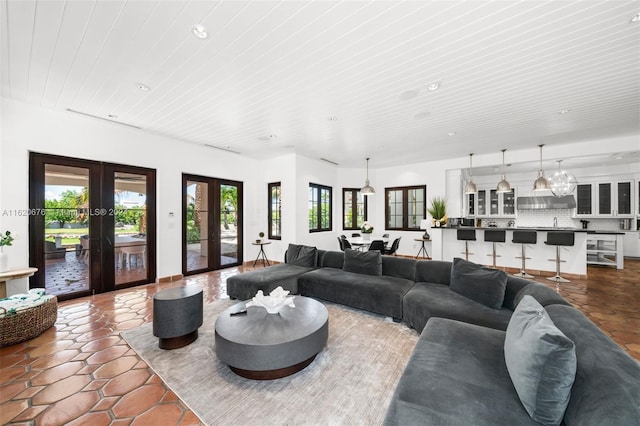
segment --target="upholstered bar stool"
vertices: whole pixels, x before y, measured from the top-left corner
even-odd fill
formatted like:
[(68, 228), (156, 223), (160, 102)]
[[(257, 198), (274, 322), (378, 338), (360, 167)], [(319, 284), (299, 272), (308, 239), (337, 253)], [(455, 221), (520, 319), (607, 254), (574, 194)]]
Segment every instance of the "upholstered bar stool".
[(561, 283), (559, 282), (567, 283), (571, 281), (560, 276), (560, 263), (565, 262), (561, 260), (560, 252), (561, 246), (573, 246), (575, 243), (575, 236), (574, 232), (547, 232), (547, 239), (545, 242), (546, 245), (551, 245), (556, 246), (556, 259), (548, 259), (556, 262), (556, 275), (553, 277), (546, 278), (556, 282), (556, 284)]
[(476, 234), (475, 229), (457, 229), (457, 241), (465, 241), (465, 251), (461, 253), (465, 255), (465, 260), (468, 260), (469, 255), (474, 253), (469, 253), (469, 249), (468, 244), (469, 241), (476, 241)]
[(523, 278), (532, 278), (534, 277), (526, 272), (526, 259), (531, 259), (526, 256), (526, 244), (537, 244), (537, 231), (531, 231), (517, 230), (513, 232), (513, 236), (512, 243), (521, 244), (522, 248), (521, 256), (515, 258), (520, 258), (522, 261), (521, 271), (518, 273), (512, 275)]
[(492, 256), (492, 266), (495, 270), (496, 266), (496, 258), (501, 256), (496, 254), (496, 243), (504, 243), (506, 240), (506, 232), (503, 230), (484, 230), (484, 242), (492, 242), (492, 254), (488, 254), (488, 256)]

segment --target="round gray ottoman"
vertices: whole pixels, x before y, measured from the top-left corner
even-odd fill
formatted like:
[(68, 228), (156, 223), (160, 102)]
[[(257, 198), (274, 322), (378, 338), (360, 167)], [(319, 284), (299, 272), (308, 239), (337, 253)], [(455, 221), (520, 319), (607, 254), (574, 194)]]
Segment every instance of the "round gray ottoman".
[(174, 349), (188, 345), (198, 338), (198, 328), (203, 324), (203, 292), (201, 287), (177, 287), (158, 292), (153, 297), (153, 335), (159, 338), (159, 347), (163, 349)]
[(247, 309), (243, 301), (223, 311), (216, 320), (215, 329), (215, 348), (218, 358), (227, 365), (238, 375), (255, 380), (266, 380), (279, 378), (293, 374), (309, 365), (326, 344), (328, 336), (328, 311), (322, 303), (308, 297), (294, 296), (295, 308), (285, 307), (277, 314), (268, 314), (264, 308), (252, 306)]

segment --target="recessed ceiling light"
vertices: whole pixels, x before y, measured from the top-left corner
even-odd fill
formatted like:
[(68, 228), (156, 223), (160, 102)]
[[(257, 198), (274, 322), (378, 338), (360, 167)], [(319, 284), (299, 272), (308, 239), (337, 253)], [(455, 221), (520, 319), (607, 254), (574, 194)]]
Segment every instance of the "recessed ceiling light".
[(572, 110), (566, 109), (562, 109), (564, 110), (560, 110), (559, 113), (562, 114), (566, 114), (570, 112)]
[(456, 135), (456, 132), (451, 132), (447, 133), (447, 135), (451, 137)]
[(270, 134), (269, 137), (269, 139), (273, 139), (272, 140), (277, 138), (278, 136), (275, 134)]
[(421, 112), (414, 115), (415, 120), (416, 119), (423, 119), (429, 116), (431, 114), (428, 112)]
[(616, 158), (615, 156), (616, 160), (621, 160), (624, 158), (621, 156), (616, 156)]
[(419, 92), (416, 90), (409, 90), (404, 92), (403, 92), (399, 95), (399, 99), (404, 101), (413, 99), (418, 96)]
[(440, 83), (438, 82), (434, 82), (430, 84), (429, 83), (428, 90), (432, 92), (438, 90), (440, 85)]
[(208, 33), (206, 29), (203, 25), (197, 24), (198, 25), (194, 25), (192, 29), (193, 33), (197, 38), (201, 39), (205, 39), (208, 37)]
[(114, 114), (108, 114), (108, 117), (114, 119), (118, 118), (118, 116)]
[(635, 23), (640, 22), (640, 14), (636, 14), (636, 15), (632, 17), (630, 21), (631, 23)]
[(330, 121), (338, 121), (338, 120), (337, 116), (331, 116), (327, 119)]
[(140, 82), (136, 83), (135, 84), (135, 85), (139, 90), (147, 92), (148, 91), (150, 91), (150, 87), (142, 83), (138, 83)]

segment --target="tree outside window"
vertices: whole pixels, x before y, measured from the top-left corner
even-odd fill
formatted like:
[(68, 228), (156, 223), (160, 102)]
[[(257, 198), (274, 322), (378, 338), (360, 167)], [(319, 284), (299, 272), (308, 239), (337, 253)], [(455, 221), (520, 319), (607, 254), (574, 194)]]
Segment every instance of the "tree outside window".
[(332, 231), (332, 189), (331, 187), (310, 183), (309, 186), (309, 232)]
[(367, 219), (367, 198), (361, 194), (359, 188), (343, 188), (343, 230), (359, 230)]
[(269, 211), (268, 216), (268, 238), (271, 239), (280, 240), (282, 227), (281, 218), (281, 209), (282, 205), (281, 194), (281, 183), (279, 182), (268, 184), (268, 195), (269, 203), (268, 207)]

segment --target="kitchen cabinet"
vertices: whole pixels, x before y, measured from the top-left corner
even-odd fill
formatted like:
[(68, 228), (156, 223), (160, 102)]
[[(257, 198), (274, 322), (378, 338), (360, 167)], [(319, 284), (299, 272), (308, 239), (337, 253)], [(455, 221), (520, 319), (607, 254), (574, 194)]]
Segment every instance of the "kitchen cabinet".
[(633, 207), (634, 189), (634, 182), (631, 180), (623, 180), (619, 181), (604, 181), (592, 183), (585, 183), (577, 185), (576, 192), (576, 217), (611, 217), (630, 218), (634, 216)]
[(625, 257), (629, 257), (640, 258), (640, 231), (625, 231), (623, 243), (623, 253)]
[(467, 206), (466, 210), (467, 216), (484, 217), (515, 217), (515, 202), (516, 198), (514, 189), (506, 193), (499, 193), (494, 189), (481, 189), (475, 194), (467, 194)]
[(623, 244), (624, 234), (601, 234), (589, 234), (587, 238), (587, 264), (599, 265), (614, 266), (618, 269), (623, 269), (624, 262), (623, 253)]

